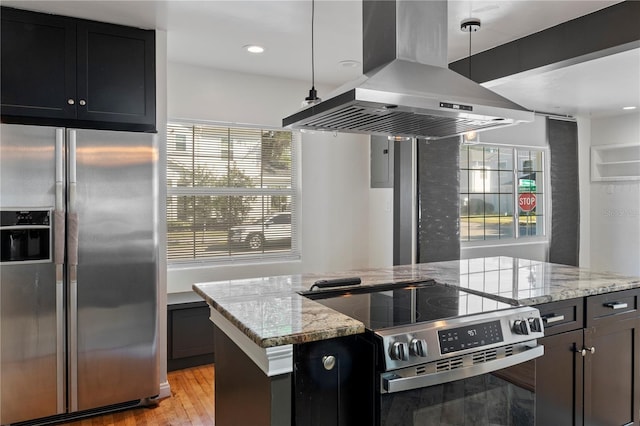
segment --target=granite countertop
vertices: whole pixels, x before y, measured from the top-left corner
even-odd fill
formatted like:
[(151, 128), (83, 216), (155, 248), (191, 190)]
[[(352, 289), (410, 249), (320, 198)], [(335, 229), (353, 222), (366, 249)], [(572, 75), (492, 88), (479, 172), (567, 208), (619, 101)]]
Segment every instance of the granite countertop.
[(511, 257), (490, 257), (350, 271), (336, 273), (292, 275), (200, 283), (192, 287), (206, 302), (258, 346), (264, 348), (321, 340), (364, 332), (364, 326), (361, 322), (344, 315), (302, 296), (298, 292), (307, 291), (315, 281), (322, 279), (360, 277), (364, 286), (406, 282), (418, 282), (431, 279), (443, 284), (471, 289), (498, 296), (522, 305), (532, 305), (640, 287), (640, 278), (604, 272), (595, 272), (587, 269)]

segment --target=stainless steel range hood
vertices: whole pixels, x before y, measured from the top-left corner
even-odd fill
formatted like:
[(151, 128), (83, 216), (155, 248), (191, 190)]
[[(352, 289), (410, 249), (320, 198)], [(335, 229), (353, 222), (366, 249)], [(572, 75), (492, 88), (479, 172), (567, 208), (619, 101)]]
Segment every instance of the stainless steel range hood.
[(412, 0), (363, 0), (363, 76), (339, 88), (324, 100), (283, 119), (283, 126), (295, 129), (320, 130), (437, 139), (534, 120), (533, 113), (447, 68), (447, 0), (416, 1)]

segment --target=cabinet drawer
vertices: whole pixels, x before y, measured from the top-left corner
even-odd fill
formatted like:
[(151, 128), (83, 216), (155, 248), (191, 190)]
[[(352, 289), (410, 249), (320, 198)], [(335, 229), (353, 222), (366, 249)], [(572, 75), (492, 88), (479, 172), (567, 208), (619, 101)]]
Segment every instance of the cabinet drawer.
[(545, 336), (551, 335), (583, 328), (584, 326), (584, 313), (583, 298), (562, 301), (543, 304), (535, 306), (540, 312), (543, 320)]
[(640, 296), (640, 289), (628, 290), (587, 297), (586, 299), (587, 327), (603, 322), (607, 322), (611, 319), (619, 320), (620, 319), (637, 317), (640, 315), (638, 309), (638, 304)]

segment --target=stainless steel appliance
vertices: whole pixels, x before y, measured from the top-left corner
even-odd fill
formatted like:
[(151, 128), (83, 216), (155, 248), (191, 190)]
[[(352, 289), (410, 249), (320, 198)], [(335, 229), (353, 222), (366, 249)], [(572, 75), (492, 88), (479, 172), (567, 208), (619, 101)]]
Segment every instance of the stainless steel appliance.
[(447, 0), (413, 1), (364, 0), (362, 4), (363, 52), (363, 75), (328, 94), (323, 101), (312, 105), (283, 119), (283, 126), (298, 129), (319, 130), (438, 139), (466, 133), (533, 121), (533, 113), (448, 68), (447, 53)]
[(33, 420), (35, 424), (148, 402), (159, 393), (157, 286), (157, 137), (151, 134), (68, 129), (2, 124), (0, 136), (0, 259), (0, 424), (7, 424)]
[(536, 340), (544, 336), (542, 321), (538, 310), (530, 307), (516, 306), (506, 299), (484, 295), (456, 287), (449, 287), (430, 281), (420, 283), (315, 291), (305, 295), (331, 308), (363, 322), (378, 353), (377, 370), (378, 420), (381, 425), (447, 424), (458, 425), (474, 424), (523, 425), (535, 425), (535, 400), (533, 371), (524, 368), (524, 364), (544, 354), (543, 348)]

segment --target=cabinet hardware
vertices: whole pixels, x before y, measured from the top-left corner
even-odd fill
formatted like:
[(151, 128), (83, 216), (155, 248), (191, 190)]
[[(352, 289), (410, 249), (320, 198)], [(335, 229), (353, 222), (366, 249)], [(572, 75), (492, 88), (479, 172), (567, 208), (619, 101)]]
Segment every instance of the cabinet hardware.
[(545, 323), (549, 324), (565, 320), (565, 316), (563, 315), (555, 315), (551, 314), (553, 315), (547, 316), (542, 318)]
[(581, 349), (575, 349), (575, 352), (581, 354), (584, 358), (588, 352), (592, 354), (595, 354), (595, 347), (586, 348), (584, 347)]
[(332, 370), (335, 366), (336, 362), (335, 356), (331, 355), (327, 355), (329, 356), (323, 356), (322, 361), (324, 369), (328, 371)]
[(86, 101), (84, 100), (80, 100), (79, 103), (81, 106), (85, 106), (86, 105)]
[(70, 98), (70, 99), (67, 100), (67, 102), (69, 105), (73, 105), (75, 104), (75, 100)]
[(608, 307), (615, 310), (622, 309), (624, 309), (628, 307), (628, 304), (626, 303), (614, 302), (609, 302), (604, 304), (605, 307)]

